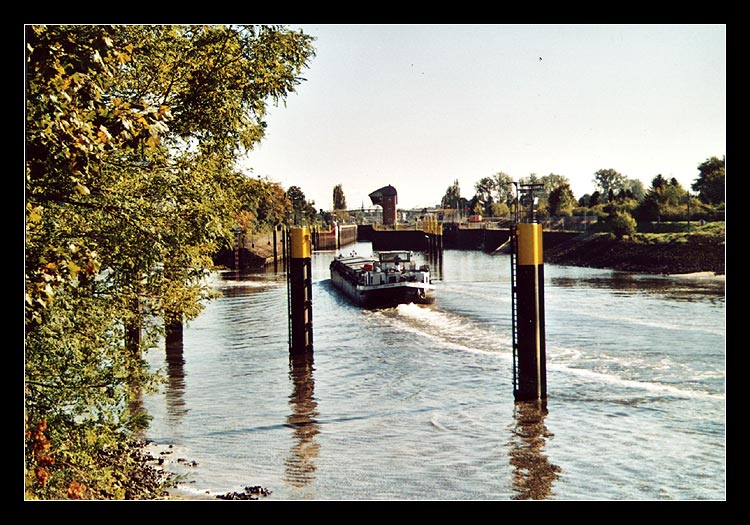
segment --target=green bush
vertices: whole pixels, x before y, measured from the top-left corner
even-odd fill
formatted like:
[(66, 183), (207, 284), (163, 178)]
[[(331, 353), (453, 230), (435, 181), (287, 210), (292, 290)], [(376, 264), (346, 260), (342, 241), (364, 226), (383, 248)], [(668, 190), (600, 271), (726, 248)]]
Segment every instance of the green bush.
[(613, 232), (617, 239), (622, 239), (626, 236), (632, 239), (636, 231), (636, 220), (626, 211), (618, 210), (611, 214), (609, 221)]

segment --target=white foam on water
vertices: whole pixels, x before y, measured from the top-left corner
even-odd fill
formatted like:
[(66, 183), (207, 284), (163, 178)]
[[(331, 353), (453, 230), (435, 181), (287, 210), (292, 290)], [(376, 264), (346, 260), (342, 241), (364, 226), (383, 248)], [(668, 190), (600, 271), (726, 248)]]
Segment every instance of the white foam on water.
[[(502, 357), (508, 359), (512, 359), (512, 342), (509, 334), (504, 336), (490, 330), (469, 318), (425, 306), (410, 303), (399, 305), (392, 309), (375, 311), (370, 314), (393, 324), (398, 324), (400, 329), (409, 331), (434, 342), (437, 347)], [(574, 375), (592, 381), (640, 390), (660, 395), (666, 395), (688, 398), (725, 399), (724, 394), (719, 394), (683, 388), (652, 381), (626, 378), (621, 376), (617, 369), (630, 370), (636, 367), (647, 367), (652, 370), (670, 370), (680, 365), (665, 357), (653, 363), (647, 363), (641, 355), (613, 355), (602, 352), (598, 352), (594, 355), (582, 348), (555, 345), (547, 343), (547, 369)], [(614, 370), (603, 371), (592, 369), (597, 364), (608, 365)]]

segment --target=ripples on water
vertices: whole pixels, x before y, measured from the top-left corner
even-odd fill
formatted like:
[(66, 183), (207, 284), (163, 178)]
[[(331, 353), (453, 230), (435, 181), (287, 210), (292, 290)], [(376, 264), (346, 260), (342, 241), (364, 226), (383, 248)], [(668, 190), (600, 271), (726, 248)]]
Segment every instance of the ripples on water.
[[(427, 499), (431, 500), (548, 499), (725, 499), (724, 289), (722, 282), (672, 279), (547, 265), (544, 270), (549, 399), (545, 407), (512, 402), (509, 259), (476, 252), (447, 251), (439, 268), (438, 301), (429, 307), (406, 305), (384, 310), (363, 310), (348, 303), (329, 286), (327, 265), (333, 254), (316, 253), (313, 258), (314, 355), (290, 359), (288, 348), (286, 280), (283, 274), (215, 275), (213, 283), (223, 294), (186, 328), (182, 350), (150, 352), (149, 360), (170, 378), (163, 393), (146, 399), (147, 409), (155, 416), (149, 436), (198, 462), (184, 487), (197, 493), (240, 491), (247, 485), (262, 485), (272, 491), (271, 499)], [(356, 246), (362, 254), (370, 245)]]

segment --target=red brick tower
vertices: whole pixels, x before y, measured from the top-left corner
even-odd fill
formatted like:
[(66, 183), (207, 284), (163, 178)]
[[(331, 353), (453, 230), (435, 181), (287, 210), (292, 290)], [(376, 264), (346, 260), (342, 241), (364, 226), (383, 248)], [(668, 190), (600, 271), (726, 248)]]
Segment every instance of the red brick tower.
[(396, 221), (397, 193), (396, 189), (393, 186), (389, 185), (372, 192), (369, 196), (373, 204), (382, 206), (383, 210), (383, 225), (394, 225)]

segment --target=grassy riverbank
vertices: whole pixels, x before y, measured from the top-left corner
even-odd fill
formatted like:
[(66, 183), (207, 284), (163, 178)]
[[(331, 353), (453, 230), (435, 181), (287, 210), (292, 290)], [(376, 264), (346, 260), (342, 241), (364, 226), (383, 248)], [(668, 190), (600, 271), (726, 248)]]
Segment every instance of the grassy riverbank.
[(726, 237), (724, 222), (714, 222), (701, 226), (692, 224), (689, 231), (677, 231), (658, 233), (638, 233), (631, 239), (616, 240), (610, 233), (597, 233), (583, 234), (561, 244), (544, 251), (544, 261), (550, 263), (644, 273), (671, 275), (704, 272), (711, 272), (718, 275), (725, 275)]

